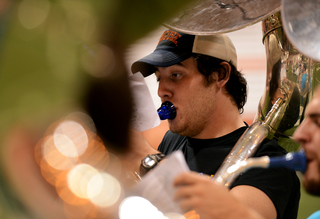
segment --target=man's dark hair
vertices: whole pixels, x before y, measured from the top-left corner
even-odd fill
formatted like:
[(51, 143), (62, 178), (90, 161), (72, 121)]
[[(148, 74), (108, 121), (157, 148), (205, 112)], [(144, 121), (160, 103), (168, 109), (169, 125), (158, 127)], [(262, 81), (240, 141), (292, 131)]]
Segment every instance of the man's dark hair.
[(246, 102), (247, 98), (247, 80), (243, 77), (242, 73), (238, 71), (234, 65), (230, 62), (209, 56), (200, 54), (192, 54), (198, 62), (198, 68), (199, 72), (205, 76), (208, 85), (213, 84), (213, 79), (210, 75), (214, 72), (218, 72), (219, 79), (224, 79), (226, 76), (226, 71), (220, 63), (227, 62), (231, 66), (231, 70), (230, 77), (228, 81), (225, 86), (227, 91), (233, 98), (237, 105), (239, 112), (243, 114), (243, 108)]

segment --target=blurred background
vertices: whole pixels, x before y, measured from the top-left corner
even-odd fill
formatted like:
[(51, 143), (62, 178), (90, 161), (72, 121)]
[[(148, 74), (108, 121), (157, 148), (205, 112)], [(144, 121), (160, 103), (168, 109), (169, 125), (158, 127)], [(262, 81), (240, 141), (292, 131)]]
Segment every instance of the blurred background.
[[(128, 142), (128, 125), (131, 113), (131, 95), (127, 82), (132, 62), (153, 51), (164, 28), (161, 23), (172, 15), (188, 1), (179, 0), (173, 1), (164, 0), (157, 2), (139, 0), (134, 2), (119, 0), (101, 1), (79, 0), (0, 0), (0, 139), (1, 143), (0, 190), (0, 218), (118, 218), (118, 206), (125, 194), (126, 179), (135, 179), (121, 167), (126, 166), (116, 157), (126, 150)], [(250, 125), (255, 117), (259, 100), (265, 89), (266, 65), (265, 50), (262, 41), (261, 22), (228, 34), (234, 43), (238, 54), (238, 69), (242, 71), (248, 81), (249, 95), (242, 118)], [(302, 188), (303, 193), (299, 215), (299, 219), (305, 218), (319, 208), (320, 199), (306, 194)], [(143, 133), (147, 140), (156, 147), (167, 128), (166, 122), (162, 122), (160, 126)], [(155, 78), (151, 75), (146, 80), (156, 108), (160, 106)]]

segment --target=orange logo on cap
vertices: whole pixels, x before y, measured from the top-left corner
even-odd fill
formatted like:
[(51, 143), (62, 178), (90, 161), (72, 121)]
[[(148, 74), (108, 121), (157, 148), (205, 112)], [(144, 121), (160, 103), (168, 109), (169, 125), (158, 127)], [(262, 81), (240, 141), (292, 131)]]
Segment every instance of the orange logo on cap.
[(161, 37), (158, 43), (158, 45), (161, 41), (166, 40), (168, 40), (172, 42), (173, 42), (176, 46), (178, 42), (176, 41), (182, 36), (178, 33), (170, 30), (168, 30), (164, 32)]

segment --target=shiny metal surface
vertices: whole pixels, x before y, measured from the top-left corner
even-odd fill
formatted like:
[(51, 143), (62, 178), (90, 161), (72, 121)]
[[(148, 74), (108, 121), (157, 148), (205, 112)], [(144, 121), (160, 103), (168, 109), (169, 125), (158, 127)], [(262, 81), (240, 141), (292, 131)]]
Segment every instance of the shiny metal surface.
[(224, 161), (215, 175), (214, 180), (226, 186), (230, 186), (237, 176), (236, 174), (225, 177), (227, 171), (232, 165), (236, 165), (252, 156), (265, 138), (273, 138), (277, 139), (278, 143), (288, 151), (298, 151), (299, 145), (292, 140), (291, 136), (302, 120), (304, 111), (307, 104), (312, 97), (316, 86), (320, 83), (320, 64), (312, 59), (300, 53), (289, 41), (282, 27), (281, 16), (280, 11), (269, 16), (262, 22), (263, 30), (263, 41), (266, 49), (267, 65), (266, 82), (265, 91), (259, 103), (257, 115), (253, 123), (238, 141)]
[(285, 31), (288, 38), (291, 42), (300, 52), (316, 61), (320, 61), (320, 1), (318, 0), (294, 0), (296, 1), (288, 0), (282, 0), (283, 7), (281, 12), (282, 16), (283, 27)]
[(223, 163), (219, 169), (214, 176), (214, 180), (219, 183), (226, 186), (230, 186), (231, 184), (238, 175), (232, 173), (228, 174), (227, 179), (225, 174), (227, 173), (229, 168), (240, 163), (253, 155), (256, 151), (261, 142), (268, 136), (271, 130), (269, 125), (265, 123), (258, 121), (251, 125), (241, 137), (237, 142), (231, 151), (225, 159)]
[(164, 23), (164, 25), (170, 28), (184, 33), (206, 35), (204, 34), (225, 33), (240, 29), (255, 23), (261, 21), (271, 14), (272, 14), (280, 10), (281, 4), (281, 0), (205, 0), (196, 0), (189, 4), (175, 17)]
[(303, 113), (306, 105), (313, 94), (315, 87), (319, 82), (320, 74), (319, 63), (299, 52), (290, 42), (282, 27), (281, 16), (280, 11), (270, 16), (262, 22), (264, 35), (263, 40), (266, 50), (267, 63), (266, 84), (265, 91), (260, 101), (258, 108), (258, 113), (255, 120), (264, 121), (265, 117), (276, 101), (280, 98), (283, 100), (283, 109), (276, 114), (275, 123), (270, 126), (275, 131), (274, 136), (278, 141), (280, 145), (284, 147), (288, 151), (294, 151), (298, 149), (299, 145), (294, 142), (291, 137), (303, 117)]
[(279, 114), (281, 117), (284, 113), (286, 105), (282, 98), (278, 98), (271, 108), (266, 116), (265, 115), (264, 121), (257, 121), (252, 124), (241, 137), (237, 142), (231, 151), (225, 159), (223, 163), (219, 169), (214, 176), (214, 180), (219, 183), (226, 186), (230, 186), (235, 179), (239, 175), (231, 173), (228, 173), (228, 177), (225, 176), (228, 171), (228, 169), (235, 165), (238, 165), (242, 162), (253, 156), (264, 139), (273, 136), (276, 130), (272, 128), (279, 124)]
[(263, 156), (265, 157), (255, 158), (250, 158), (237, 163), (227, 168), (221, 176), (217, 179), (215, 181), (222, 185), (231, 185), (238, 176), (242, 173), (252, 168), (268, 168), (269, 163), (271, 159), (267, 156)]

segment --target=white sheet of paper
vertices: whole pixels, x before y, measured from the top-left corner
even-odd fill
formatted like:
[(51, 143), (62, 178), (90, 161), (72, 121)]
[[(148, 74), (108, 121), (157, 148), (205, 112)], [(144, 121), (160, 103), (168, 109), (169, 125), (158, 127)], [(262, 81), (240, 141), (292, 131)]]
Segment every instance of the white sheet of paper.
[(155, 127), (160, 125), (160, 119), (157, 113), (157, 110), (155, 106), (150, 93), (147, 85), (144, 78), (141, 73), (135, 73), (129, 77), (129, 84), (132, 92), (133, 98), (133, 112), (131, 124), (131, 128), (137, 131), (141, 132)]
[(169, 213), (173, 212), (182, 214), (182, 213), (178, 205), (173, 201), (173, 197), (175, 190), (173, 186), (173, 182), (176, 176), (180, 174), (189, 170), (182, 152), (180, 151), (175, 151), (164, 161), (159, 165), (145, 175), (139, 183), (133, 187), (131, 195), (134, 195), (142, 197), (148, 200), (163, 213)]

